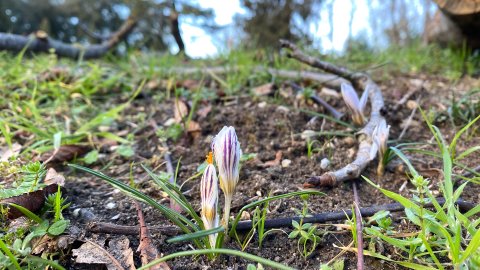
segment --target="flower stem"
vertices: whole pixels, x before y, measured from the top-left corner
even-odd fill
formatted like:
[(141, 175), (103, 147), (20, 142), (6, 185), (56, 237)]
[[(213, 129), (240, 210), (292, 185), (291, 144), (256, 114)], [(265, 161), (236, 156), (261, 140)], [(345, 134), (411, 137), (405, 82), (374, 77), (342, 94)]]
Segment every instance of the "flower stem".
[(229, 221), (231, 204), (232, 198), (231, 196), (227, 196), (225, 194), (225, 196), (224, 215), (222, 219), (223, 226), (225, 227), (225, 235), (228, 235), (228, 225)]

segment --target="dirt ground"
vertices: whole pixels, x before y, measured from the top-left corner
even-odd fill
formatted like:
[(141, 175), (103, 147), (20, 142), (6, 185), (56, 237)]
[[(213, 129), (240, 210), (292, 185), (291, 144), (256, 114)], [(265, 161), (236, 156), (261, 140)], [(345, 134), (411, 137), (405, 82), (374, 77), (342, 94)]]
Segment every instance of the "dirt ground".
[[(205, 116), (194, 115), (194, 120), (200, 124), (201, 131), (198, 137), (194, 139), (184, 137), (175, 142), (171, 140), (167, 142), (171, 151), (174, 166), (181, 157), (178, 178), (179, 183), (197, 173), (197, 168), (204, 160), (209, 149), (212, 138), (224, 125), (234, 125), (244, 153), (256, 153), (257, 157), (243, 163), (232, 209), (234, 215), (245, 204), (272, 194), (280, 194), (299, 190), (310, 176), (324, 174), (319, 162), (324, 158), (331, 160), (331, 169), (338, 169), (354, 159), (356, 147), (354, 136), (320, 137), (313, 147), (319, 149), (308, 159), (305, 139), (300, 136), (305, 130), (326, 131), (345, 131), (344, 127), (300, 110), (305, 109), (326, 114), (322, 108), (294, 95), (289, 88), (279, 84), (276, 92), (269, 96), (256, 97), (250, 95), (199, 103), (198, 111), (211, 105), (211, 111)], [(403, 142), (429, 142), (432, 137), (418, 110), (409, 124), (401, 141), (397, 140), (413, 109), (412, 104), (417, 100), (422, 108), (442, 112), (447, 108), (452, 95), (459, 96), (480, 85), (479, 79), (464, 78), (454, 85), (444, 79), (433, 76), (401, 74), (379, 81), (386, 102), (385, 115), (387, 122), (391, 127), (390, 136), (391, 146)], [(131, 162), (135, 161), (133, 176), (142, 191), (162, 202), (166, 200), (138, 164), (142, 163), (161, 171), (167, 170), (163, 164), (163, 150), (152, 127), (148, 125), (138, 130), (137, 121), (155, 121), (160, 127), (174, 115), (171, 99), (158, 104), (151, 98), (159, 89), (150, 89), (137, 99), (114, 128), (135, 133), (135, 156), (132, 161), (122, 158), (107, 149), (101, 155), (99, 161), (90, 167), (99, 170), (111, 163), (103, 173), (128, 182)], [(67, 179), (65, 187), (72, 202), (66, 217), (72, 221), (68, 233), (77, 238), (86, 238), (106, 247), (113, 241), (126, 236), (90, 232), (86, 230), (86, 223), (100, 221), (122, 225), (138, 226), (137, 214), (132, 200), (105, 182), (88, 175), (66, 170)], [(245, 251), (300, 269), (319, 269), (320, 264), (328, 262), (342, 251), (334, 246), (348, 246), (352, 240), (350, 231), (333, 226), (321, 226), (325, 231), (320, 243), (312, 255), (305, 259), (297, 248), (297, 239), (287, 239), (291, 228), (282, 228), (285, 232), (274, 233), (267, 237), (261, 249), (256, 238), (252, 241)], [(353, 202), (352, 183), (346, 182), (336, 187), (319, 189), (326, 195), (309, 197), (309, 213), (317, 213), (351, 209)], [(201, 256), (180, 258), (167, 262), (172, 269), (246, 269), (247, 261), (239, 258), (223, 256), (212, 262)], [(442, 179), (441, 160), (409, 153), (413, 163), (422, 173), (430, 178), (433, 191), (438, 189), (437, 183)], [(387, 189), (398, 192), (408, 179), (404, 173), (388, 170), (382, 178), (375, 174), (376, 164), (375, 160), (363, 174)], [(379, 191), (365, 182), (357, 180), (361, 207), (384, 204), (392, 202)], [(293, 216), (303, 207), (299, 198), (271, 202), (268, 218)], [(178, 244), (168, 244), (165, 240), (172, 236), (152, 233), (152, 238), (160, 253), (167, 254), (193, 248), (188, 243)], [(159, 213), (144, 204), (144, 209), (147, 225), (154, 226), (170, 223)], [(199, 211), (199, 177), (182, 186)], [(366, 257), (367, 269), (403, 269), (396, 265)], [(479, 203), (480, 186), (471, 183), (465, 191), (462, 199)], [(316, 93), (344, 112), (343, 100), (333, 95), (327, 95), (318, 88)], [(73, 269), (93, 269), (91, 264), (76, 264), (73, 257), (67, 255), (62, 263)], [(453, 137), (454, 129), (449, 121), (437, 123), (448, 142)], [(356, 255), (348, 252), (339, 257), (345, 259), (345, 269), (356, 269)], [(459, 145), (459, 150), (480, 144), (480, 137), (464, 139)], [(396, 213), (394, 221), (398, 229), (408, 231), (410, 225), (401, 219), (402, 213)], [(409, 91), (419, 86), (419, 80), (422, 86), (403, 105), (395, 105)], [(129, 235), (128, 239), (134, 252), (139, 243), (138, 235)], [(273, 160), (280, 151), (282, 156), (278, 165), (264, 167), (265, 162)], [(476, 156), (464, 162), (475, 168), (480, 162), (480, 157)], [(410, 198), (412, 185), (407, 183), (400, 193)], [(226, 246), (239, 250), (239, 245), (231, 239)], [(435, 145), (426, 145), (425, 149), (437, 150)], [(395, 256), (391, 250), (386, 249), (383, 254)], [(143, 112), (146, 119), (138, 119), (138, 112)], [(134, 259), (139, 262), (139, 254), (135, 253)], [(70, 248), (79, 248), (75, 241)], [(345, 223), (340, 220), (334, 223)]]

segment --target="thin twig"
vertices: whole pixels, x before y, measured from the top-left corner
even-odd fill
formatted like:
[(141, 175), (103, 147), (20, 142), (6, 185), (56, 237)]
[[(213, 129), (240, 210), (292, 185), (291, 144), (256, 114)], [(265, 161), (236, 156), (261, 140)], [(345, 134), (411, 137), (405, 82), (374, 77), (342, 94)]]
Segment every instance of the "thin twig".
[(359, 199), (356, 182), (352, 182), (353, 191), (354, 195), (354, 202), (356, 222), (357, 242), (357, 270), (363, 270), (364, 268), (363, 246), (363, 232), (362, 215), (359, 207), (360, 207)]
[(345, 68), (339, 67), (306, 55), (292, 43), (285, 40), (280, 40), (282, 47), (290, 50), (288, 56), (313, 67), (319, 68), (325, 71), (342, 77), (349, 80), (353, 85), (368, 91), (369, 98), (371, 106), (371, 112), (369, 120), (362, 130), (357, 133), (359, 146), (355, 160), (349, 164), (338, 170), (327, 172), (320, 176), (312, 176), (304, 185), (304, 187), (334, 186), (341, 182), (358, 178), (362, 172), (371, 161), (370, 154), (373, 142), (372, 137), (374, 128), (384, 119), (381, 113), (384, 103), (383, 97), (380, 89), (376, 83), (366, 74), (362, 73), (354, 73)]
[[(310, 94), (309, 98), (317, 104), (322, 106), (336, 119), (340, 119), (343, 115), (344, 114), (338, 111), (324, 100), (313, 93), (311, 94)], [(304, 92), (303, 88), (297, 84), (293, 82), (288, 82), (288, 86), (289, 84), (295, 91), (300, 92)]]
[(416, 112), (418, 107), (419, 101), (420, 103), (421, 96), (419, 96), (416, 101), (417, 106), (414, 107), (406, 122), (404, 127), (397, 140), (401, 140), (405, 134), (407, 129), (410, 127), (411, 123)]

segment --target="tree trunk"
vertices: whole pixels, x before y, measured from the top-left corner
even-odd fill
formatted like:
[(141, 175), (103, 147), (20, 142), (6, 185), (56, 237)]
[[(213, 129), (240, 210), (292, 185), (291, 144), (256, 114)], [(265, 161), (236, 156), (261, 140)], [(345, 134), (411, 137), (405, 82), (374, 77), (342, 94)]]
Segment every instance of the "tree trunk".
[(448, 43), (456, 45), (460, 45), (465, 41), (472, 48), (480, 48), (480, 37), (479, 33), (480, 25), (480, 0), (434, 0), (437, 4), (441, 12), (437, 12), (434, 17), (425, 27), (424, 40), (428, 42), (437, 42), (444, 45)]

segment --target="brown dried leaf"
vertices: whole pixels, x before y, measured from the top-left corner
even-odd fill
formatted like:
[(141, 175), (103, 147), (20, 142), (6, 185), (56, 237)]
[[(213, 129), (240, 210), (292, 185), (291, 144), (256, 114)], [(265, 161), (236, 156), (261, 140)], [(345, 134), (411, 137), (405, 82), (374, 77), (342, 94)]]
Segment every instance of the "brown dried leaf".
[(212, 106), (209, 104), (201, 108), (197, 111), (197, 115), (198, 115), (200, 119), (205, 118), (206, 118), (208, 114), (209, 114), (212, 109)]
[(0, 161), (8, 161), (11, 157), (15, 157), (19, 154), (22, 147), (21, 145), (15, 142), (16, 143), (13, 143), (11, 148), (8, 146), (7, 146), (0, 148)]
[(125, 236), (121, 236), (117, 238), (115, 238), (110, 240), (109, 245), (109, 252), (116, 258), (117, 258), (124, 268), (125, 269), (134, 270), (136, 269), (134, 263), (133, 255), (133, 251), (130, 247), (130, 243), (129, 239)]
[(263, 164), (263, 167), (267, 167), (278, 166), (281, 164), (282, 154), (283, 156), (282, 151), (277, 151), (275, 157), (275, 159), (273, 160), (268, 161)]
[(199, 84), (199, 82), (197, 80), (187, 79), (183, 81), (182, 81), (177, 85), (179, 86), (188, 89), (194, 89), (198, 88)]
[(57, 173), (55, 169), (51, 168), (49, 168), (46, 174), (45, 178), (44, 183), (48, 185), (52, 184), (56, 184), (62, 186), (64, 186), (65, 181), (65, 177), (61, 174)]
[(199, 124), (199, 123), (196, 122), (192, 120), (191, 122), (190, 120), (187, 130), (187, 132), (191, 135), (194, 140), (200, 136), (201, 134), (201, 128)]
[[(72, 249), (72, 256), (76, 258), (75, 262), (77, 263), (92, 264), (96, 264), (113, 265), (112, 260), (106, 255), (104, 250), (102, 250), (95, 245), (89, 242), (83, 244), (77, 249)], [(115, 267), (111, 269), (116, 269)]]
[[(4, 204), (13, 203), (22, 206), (27, 209), (34, 213), (39, 211), (43, 206), (45, 202), (45, 197), (49, 195), (57, 192), (58, 188), (57, 184), (51, 184), (43, 189), (32, 192), (27, 193), (17, 196), (1, 200), (0, 199), (0, 204)], [(10, 219), (15, 219), (24, 215), (21, 212), (11, 206), (8, 211), (7, 218)]]
[(176, 123), (181, 123), (184, 118), (189, 115), (189, 108), (188, 104), (184, 101), (180, 99), (175, 99), (174, 104), (174, 116)]
[(272, 83), (268, 83), (254, 88), (252, 90), (253, 94), (254, 94), (257, 96), (264, 96), (269, 95), (273, 93), (275, 89), (274, 88), (274, 84)]
[[(145, 265), (154, 260), (161, 257), (156, 248), (153, 244), (150, 238), (150, 234), (149, 233), (147, 225), (146, 227), (144, 216), (141, 207), (140, 202), (134, 201), (135, 206), (137, 210), (138, 217), (140, 229), (140, 243), (138, 247), (137, 253), (139, 250), (142, 263), (142, 266)], [(166, 262), (161, 263), (154, 266), (150, 267), (151, 270), (170, 270), (170, 268)]]
[(58, 151), (53, 150), (46, 152), (40, 156), (40, 161), (45, 162), (45, 161), (49, 160), (50, 163), (61, 163), (65, 161), (69, 161), (86, 153), (91, 149), (89, 146), (83, 145), (62, 145), (58, 150)]

